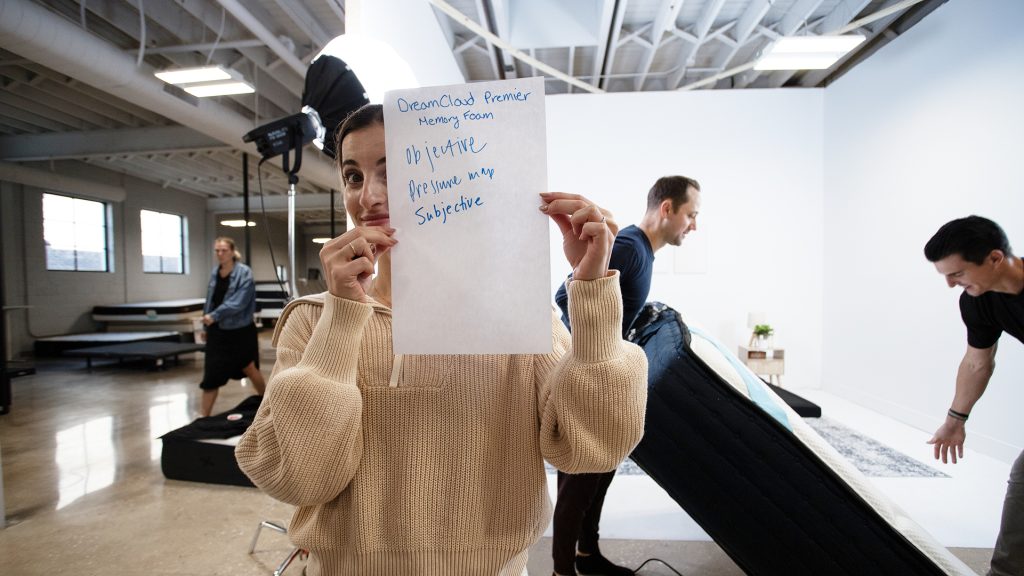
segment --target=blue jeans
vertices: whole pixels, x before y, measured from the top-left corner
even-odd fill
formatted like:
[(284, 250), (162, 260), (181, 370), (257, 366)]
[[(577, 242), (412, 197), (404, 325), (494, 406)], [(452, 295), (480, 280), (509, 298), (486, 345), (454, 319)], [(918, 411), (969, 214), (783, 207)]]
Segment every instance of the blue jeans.
[(1024, 575), (1024, 451), (1017, 458), (1011, 468), (1004, 504), (1000, 529), (993, 552), (990, 570), (987, 576), (1017, 576)]

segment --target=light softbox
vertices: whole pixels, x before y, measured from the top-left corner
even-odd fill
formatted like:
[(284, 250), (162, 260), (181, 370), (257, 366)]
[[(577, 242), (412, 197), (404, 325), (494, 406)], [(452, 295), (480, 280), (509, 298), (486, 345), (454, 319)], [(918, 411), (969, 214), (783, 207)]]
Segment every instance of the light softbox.
[(332, 158), (336, 158), (335, 133), (339, 124), (352, 112), (369, 102), (362, 84), (350, 67), (342, 59), (326, 54), (320, 54), (307, 70), (302, 98), (302, 104), (316, 110), (325, 129), (323, 152)]

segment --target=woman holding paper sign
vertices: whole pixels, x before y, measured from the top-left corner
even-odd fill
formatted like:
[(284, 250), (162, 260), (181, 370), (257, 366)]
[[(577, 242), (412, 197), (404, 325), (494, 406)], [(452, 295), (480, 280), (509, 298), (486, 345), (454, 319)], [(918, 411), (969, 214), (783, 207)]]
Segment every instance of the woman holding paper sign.
[(540, 538), (552, 515), (543, 460), (569, 473), (613, 471), (642, 436), (646, 396), (646, 358), (639, 348), (620, 339), (622, 307), (617, 272), (607, 269), (616, 226), (610, 214), (577, 194), (541, 193), (539, 208), (560, 226), (566, 258), (575, 270), (569, 289), (569, 309), (575, 329), (571, 338), (556, 314), (551, 314), (553, 352), (546, 355), (393, 355), (391, 340), (391, 287), (390, 250), (397, 244), (389, 222), (382, 107), (371, 104), (350, 115), (338, 130), (337, 140), (346, 207), (355, 227), (324, 245), (321, 256), (329, 291), (289, 303), (275, 332), (278, 357), (263, 405), (235, 451), (240, 465), (256, 485), (276, 499), (298, 506), (288, 531), (295, 544), (310, 551), (308, 574), (497, 574), (517, 576), (525, 572), (528, 548)]

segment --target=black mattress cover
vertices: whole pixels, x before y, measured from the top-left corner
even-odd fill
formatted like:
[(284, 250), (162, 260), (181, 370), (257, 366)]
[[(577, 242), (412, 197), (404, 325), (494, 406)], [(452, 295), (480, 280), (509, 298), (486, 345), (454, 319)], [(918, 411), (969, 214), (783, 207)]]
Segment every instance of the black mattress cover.
[(205, 418), (200, 418), (190, 424), (162, 435), (161, 470), (168, 479), (252, 487), (252, 483), (240, 469), (234, 457), (234, 444), (215, 442), (241, 436), (252, 423), (263, 396), (252, 395), (230, 410)]
[(93, 315), (136, 315), (150, 313), (159, 315), (184, 314), (203, 310), (205, 302), (203, 298), (146, 302), (128, 303), (109, 305), (98, 305), (93, 307)]
[(792, 412), (787, 412), (795, 421), (787, 428), (712, 369), (691, 348), (691, 334), (678, 313), (665, 305), (649, 303), (639, 317), (630, 338), (644, 348), (649, 361), (649, 383), (645, 435), (631, 456), (722, 548), (746, 573), (760, 575), (826, 574), (830, 576), (974, 574), (910, 519), (901, 516), (899, 530), (877, 511), (886, 508), (887, 499), (864, 478), (847, 480), (858, 473), (841, 465), (843, 477), (792, 431), (802, 425), (801, 434), (811, 429)]

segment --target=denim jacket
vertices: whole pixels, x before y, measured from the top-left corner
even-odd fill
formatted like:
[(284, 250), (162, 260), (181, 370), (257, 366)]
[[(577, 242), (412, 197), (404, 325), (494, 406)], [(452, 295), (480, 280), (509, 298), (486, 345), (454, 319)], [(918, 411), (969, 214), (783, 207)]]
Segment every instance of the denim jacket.
[(212, 299), (216, 284), (219, 271), (219, 265), (215, 265), (211, 273), (204, 310), (204, 314), (209, 314), (217, 323), (219, 328), (227, 330), (242, 328), (252, 323), (255, 310), (255, 288), (252, 271), (248, 266), (240, 262), (236, 262), (229, 276), (229, 285), (223, 301), (216, 309), (212, 310)]

